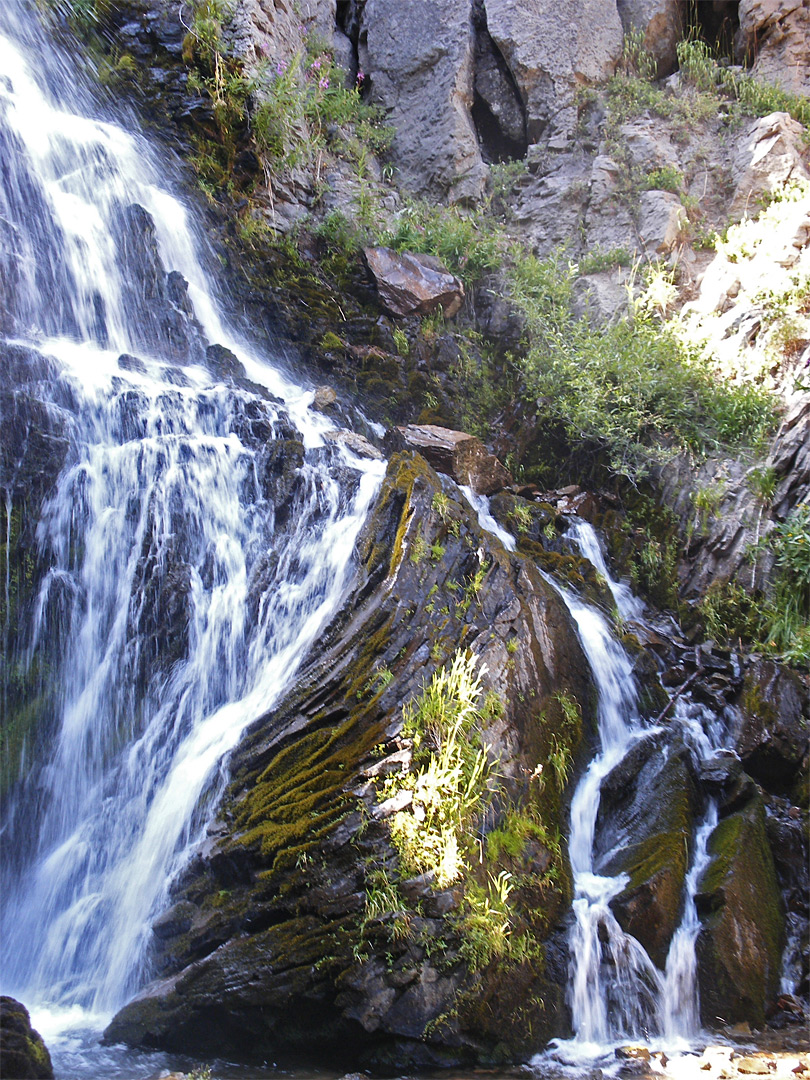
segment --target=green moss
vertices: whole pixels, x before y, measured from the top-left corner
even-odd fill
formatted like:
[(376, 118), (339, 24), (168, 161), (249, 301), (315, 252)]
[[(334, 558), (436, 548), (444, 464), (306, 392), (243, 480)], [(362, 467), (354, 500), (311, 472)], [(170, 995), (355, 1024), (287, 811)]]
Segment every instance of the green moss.
[(271, 872), (294, 865), (300, 855), (316, 845), (335, 825), (354, 803), (346, 793), (347, 780), (379, 739), (378, 730), (363, 732), (357, 718), (353, 717), (337, 727), (312, 731), (280, 750), (255, 781), (240, 805), (235, 817), (241, 845), (258, 846), (264, 859), (269, 864)]
[(334, 333), (329, 331), (323, 335), (320, 344), (322, 348), (327, 351), (334, 350), (343, 350), (345, 347), (345, 343)]
[(708, 913), (698, 944), (701, 978), (701, 1005), (705, 1022), (713, 1023), (718, 1016), (729, 1022), (746, 1020), (757, 1027), (763, 1023), (765, 1009), (778, 989), (782, 947), (784, 942), (784, 916), (781, 896), (767, 839), (764, 806), (758, 796), (742, 810), (721, 820), (709, 839), (708, 850), (711, 861), (700, 883), (701, 903)]

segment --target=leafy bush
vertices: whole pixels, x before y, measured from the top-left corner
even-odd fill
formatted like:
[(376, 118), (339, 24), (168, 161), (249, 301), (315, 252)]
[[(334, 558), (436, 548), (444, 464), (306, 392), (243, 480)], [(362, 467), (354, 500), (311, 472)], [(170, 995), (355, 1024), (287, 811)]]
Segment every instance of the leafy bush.
[(345, 137), (341, 149), (345, 154), (358, 160), (369, 151), (382, 152), (390, 145), (391, 132), (381, 124), (379, 110), (362, 103), (359, 86), (345, 87), (345, 73), (336, 65), (328, 51), (303, 56), (299, 53), (290, 64), (277, 63), (271, 74), (260, 79), (256, 91), (259, 104), (253, 117), (253, 127), (257, 146), (272, 169), (287, 172), (299, 165), (313, 162), (327, 147), (329, 130), (333, 126), (362, 125), (362, 135), (358, 132), (359, 142)]
[(605, 456), (610, 470), (635, 481), (653, 465), (684, 449), (700, 455), (719, 446), (755, 445), (774, 421), (771, 400), (752, 386), (734, 387), (717, 380), (707, 362), (680, 342), (672, 325), (663, 322), (653, 313), (637, 309), (635, 317), (595, 329), (587, 319), (574, 316), (571, 310), (573, 271), (563, 265), (560, 252), (544, 261), (519, 253), (511, 271), (511, 296), (526, 317), (528, 349), (520, 364), (524, 393), (550, 421), (562, 425), (573, 448), (583, 439), (595, 453)]
[(769, 544), (775, 553), (776, 576), (774, 606), (766, 637), (768, 647), (781, 653), (788, 662), (810, 664), (810, 503), (805, 502), (797, 505), (785, 521), (777, 525), (768, 538)]
[(503, 258), (503, 235), (489, 218), (482, 212), (465, 212), (454, 206), (433, 206), (425, 202), (412, 202), (401, 212), (393, 228), (379, 233), (379, 242), (394, 249), (434, 255), (439, 258), (450, 271), (457, 275), (467, 284), (474, 282), (486, 272), (501, 265)]

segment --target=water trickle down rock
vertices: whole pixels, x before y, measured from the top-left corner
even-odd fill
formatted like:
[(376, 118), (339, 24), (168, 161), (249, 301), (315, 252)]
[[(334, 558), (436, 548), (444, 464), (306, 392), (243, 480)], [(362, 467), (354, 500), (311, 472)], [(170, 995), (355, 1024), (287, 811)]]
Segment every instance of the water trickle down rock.
[[(564, 1030), (565, 932), (559, 923), (571, 892), (565, 871), (559, 887), (515, 893), (521, 917), (541, 920), (546, 960), (472, 971), (460, 960), (457, 924), (446, 915), (459, 909), (459, 891), (433, 889), (428, 879), (402, 881), (388, 837), (387, 817), (377, 812), (375, 777), (407, 766), (411, 753), (400, 737), (402, 702), (418, 692), (432, 670), (463, 641), (487, 666), (486, 682), (506, 704), (483, 735), (498, 764), (499, 792), (482, 828), (494, 828), (507, 808), (535, 798), (528, 777), (563, 731), (553, 688), (565, 686), (584, 711), (571, 751), (579, 767), (593, 727), (587, 669), (567, 610), (525, 557), (510, 555), (480, 527), (456, 489), (441, 480), (417, 453), (393, 455), (380, 497), (360, 544), (360, 573), (351, 594), (292, 693), (276, 713), (256, 723), (231, 762), (234, 779), (218, 821), (174, 891), (175, 907), (157, 924), (159, 980), (147, 987), (113, 1019), (107, 1039), (207, 1052), (243, 1054), (247, 1031), (253, 1056), (331, 1053), (351, 1044), (353, 1062), (428, 1065), (473, 1062), (498, 1043), (510, 1055), (529, 1052), (544, 1034)], [(392, 935), (394, 914), (364, 921), (365, 897), (380, 866), (402, 887), (409, 933)], [(454, 588), (482, 568), (485, 575), (475, 603), (458, 608)], [(547, 866), (550, 855), (536, 842), (522, 871)], [(431, 601), (455, 611), (456, 617), (430, 617)], [(444, 489), (443, 518), (432, 501)], [(388, 669), (395, 678), (389, 683), (377, 676)], [(506, 648), (512, 637), (521, 643), (517, 651)]]

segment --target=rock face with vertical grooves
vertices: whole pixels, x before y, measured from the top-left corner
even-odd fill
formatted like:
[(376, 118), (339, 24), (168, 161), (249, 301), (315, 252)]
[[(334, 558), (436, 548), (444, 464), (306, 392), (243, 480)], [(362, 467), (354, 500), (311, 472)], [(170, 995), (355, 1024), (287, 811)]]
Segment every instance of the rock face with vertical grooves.
[(602, 81), (612, 74), (621, 55), (622, 45), (622, 26), (614, 0), (517, 0), (486, 0), (487, 27), (519, 88), (526, 113), (528, 140), (534, 143), (549, 126), (560, 135), (569, 135), (575, 126), (577, 114), (574, 93), (576, 86)]
[(416, 193), (439, 193), (453, 201), (475, 200), (483, 193), (486, 171), (482, 161), (472, 120), (474, 40), (470, 0), (447, 0), (439, 6), (429, 0), (413, 0), (405, 5), (395, 0), (368, 0), (363, 12), (360, 34), (359, 62), (370, 81), (372, 99), (383, 107), (396, 131), (393, 153), (405, 187)]

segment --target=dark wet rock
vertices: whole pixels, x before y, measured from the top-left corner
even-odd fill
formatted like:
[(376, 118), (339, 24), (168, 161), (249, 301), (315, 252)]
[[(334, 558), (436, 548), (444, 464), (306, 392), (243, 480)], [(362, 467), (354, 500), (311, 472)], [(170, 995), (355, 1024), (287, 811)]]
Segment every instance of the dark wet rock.
[(387, 432), (385, 446), (389, 453), (402, 449), (417, 450), (438, 471), (453, 477), (459, 484), (468, 485), (478, 494), (492, 495), (512, 483), (512, 477), (496, 458), (488, 452), (479, 439), (466, 433), (452, 430), (435, 425), (407, 425)]
[[(42, 663), (51, 663), (64, 649), (65, 613), (69, 601), (61, 582), (49, 590), (46, 614), (49, 629), (33, 657), (27, 635), (40, 585), (50, 565), (50, 553), (41, 546), (37, 533), (42, 508), (71, 453), (73, 424), (71, 392), (60, 380), (61, 366), (53, 359), (27, 347), (0, 343), (0, 367), (4, 375), (0, 395), (0, 487), (5, 493), (0, 502), (0, 550), (5, 568), (5, 585), (0, 596), (0, 625), (5, 627), (4, 647), (0, 656), (0, 681), (4, 688), (0, 727), (3, 752), (0, 756), (0, 794), (5, 818), (5, 797), (20, 777), (19, 763), (24, 750), (36, 761), (48, 743), (53, 717), (51, 696), (43, 691), (38, 672)], [(11, 864), (24, 857), (21, 845), (6, 845), (6, 855)]]
[(133, 204), (121, 210), (116, 236), (119, 256), (128, 269), (121, 300), (129, 322), (135, 333), (134, 345), (152, 354), (179, 362), (201, 360), (205, 347), (202, 330), (193, 313), (187, 293), (187, 285), (181, 275), (174, 271), (167, 273), (158, 250), (155, 226), (150, 214), (141, 205)]
[(277, 526), (282, 525), (288, 520), (293, 502), (302, 482), (301, 471), (305, 458), (304, 444), (297, 438), (276, 438), (268, 443), (260, 459), (259, 468), (259, 476), (263, 494), (274, 504)]
[(147, 369), (145, 363), (140, 359), (129, 354), (121, 354), (118, 358), (118, 366), (123, 370), (145, 375)]
[(603, 781), (595, 842), (595, 870), (612, 875), (627, 873), (631, 880), (611, 905), (621, 927), (640, 941), (655, 964), (663, 970), (669, 945), (679, 921), (693, 819), (698, 802), (689, 766), (689, 755), (683, 744), (672, 746), (660, 735), (647, 738), (634, 747)]
[(748, 666), (738, 702), (741, 718), (736, 747), (747, 772), (770, 791), (787, 795), (806, 775), (810, 758), (810, 693), (799, 677), (784, 666), (768, 660), (758, 659)]
[[(285, 702), (251, 729), (231, 760), (233, 780), (214, 830), (178, 883), (173, 901), (196, 907), (191, 926), (158, 954), (160, 980), (145, 988), (113, 1021), (105, 1037), (144, 1045), (243, 1056), (247, 1044), (257, 1059), (272, 1053), (274, 1061), (299, 1052), (346, 1060), (389, 1067), (465, 1064), (487, 1058), (496, 1046), (511, 1058), (532, 1052), (537, 1042), (568, 1027), (563, 997), (567, 962), (562, 916), (571, 898), (566, 861), (555, 882), (542, 883), (552, 854), (535, 841), (500, 865), (522, 879), (513, 896), (517, 918), (540, 934), (545, 960), (474, 969), (460, 955), (464, 932), (446, 915), (463, 904), (463, 887), (435, 888), (428, 878), (401, 880), (388, 832), (390, 818), (378, 816), (375, 780), (407, 764), (408, 748), (402, 737), (402, 702), (418, 692), (432, 671), (464, 642), (486, 665), (485, 685), (504, 701), (505, 711), (490, 720), (484, 737), (498, 763), (498, 794), (480, 827), (495, 829), (508, 807), (543, 798), (549, 828), (562, 814), (562, 799), (550, 780), (544, 796), (526, 779), (558, 739), (565, 739), (576, 771), (581, 768), (594, 719), (585, 663), (567, 609), (526, 558), (506, 551), (481, 528), (464, 502), (449, 496), (442, 516), (433, 505), (443, 483), (418, 454), (395, 454), (374, 511), (359, 544), (359, 574), (341, 614), (327, 631)], [(395, 932), (396, 914), (364, 919), (365, 898), (381, 866), (400, 887), (408, 933)], [(571, 727), (554, 693), (562, 685), (578, 704), (584, 719)], [(483, 580), (474, 603), (465, 604), (461, 588), (483, 568)], [(431, 602), (452, 612), (448, 619), (420, 617)]]
[(463, 304), (464, 288), (460, 280), (448, 272), (438, 259), (429, 255), (404, 252), (399, 253), (384, 247), (369, 247), (363, 251), (368, 266), (375, 280), (381, 303), (391, 313), (402, 316), (412, 314), (427, 315), (441, 307), (447, 319), (457, 314)]
[(40, 1035), (31, 1027), (29, 1013), (21, 1003), (10, 997), (4, 996), (0, 998), (0, 1068), (2, 1075), (10, 1080), (52, 1080), (54, 1074), (49, 1052)]
[(205, 364), (209, 371), (222, 381), (231, 382), (244, 379), (246, 375), (244, 364), (240, 361), (232, 351), (223, 346), (215, 344), (207, 347), (205, 351)]
[(778, 989), (784, 934), (784, 917), (782, 901), (766, 832), (765, 814), (761, 799), (756, 797), (744, 808), (722, 819), (709, 839), (708, 850), (711, 861), (699, 884), (696, 900), (702, 924), (697, 943), (698, 973), (702, 1023), (712, 1027), (723, 1021), (731, 1023), (747, 1020), (754, 1026), (762, 1027), (765, 1007), (775, 998)]

